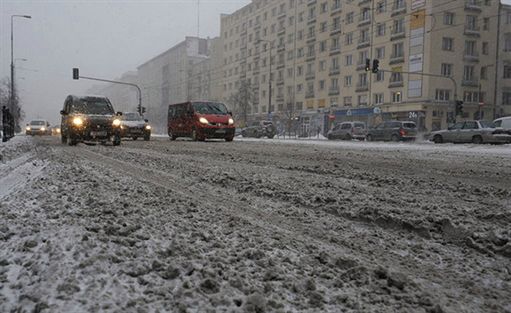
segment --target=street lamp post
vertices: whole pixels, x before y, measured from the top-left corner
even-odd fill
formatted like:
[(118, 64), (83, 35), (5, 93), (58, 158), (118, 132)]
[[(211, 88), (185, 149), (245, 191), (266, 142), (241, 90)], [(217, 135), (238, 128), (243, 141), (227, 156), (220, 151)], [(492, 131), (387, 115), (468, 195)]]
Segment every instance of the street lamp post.
[(263, 39), (260, 39), (256, 42), (267, 42), (269, 45), (269, 80), (268, 78), (269, 84), (269, 88), (268, 95), (269, 93), (268, 106), (268, 119), (270, 119), (271, 113), (271, 108), (272, 102), (271, 104), (272, 98), (272, 49), (273, 49), (271, 41)]
[(11, 15), (11, 71), (10, 100), (9, 107), (12, 115), (13, 113), (14, 115), (14, 104), (15, 100), (14, 87), (14, 52), (13, 54), (14, 46), (14, 38), (13, 31), (14, 19), (15, 17), (31, 19), (31, 16), (27, 15)]

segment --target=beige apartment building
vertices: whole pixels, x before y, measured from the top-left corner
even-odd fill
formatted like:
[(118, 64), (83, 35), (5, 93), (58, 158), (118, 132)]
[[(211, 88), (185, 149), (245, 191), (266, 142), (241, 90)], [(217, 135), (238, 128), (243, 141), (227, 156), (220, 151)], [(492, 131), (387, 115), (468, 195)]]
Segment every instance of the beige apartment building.
[(497, 112), (496, 116), (511, 116), (511, 5), (501, 5), (499, 36), (498, 47), (498, 62), (496, 66), (498, 70), (496, 84)]
[[(373, 124), (389, 119), (413, 120), (424, 130), (434, 130), (446, 127), (454, 118), (454, 99), (464, 100), (464, 113), (456, 119), (492, 118), (503, 105), (495, 101), (497, 51), (500, 3), (496, 0), (253, 0), (250, 4), (229, 15), (221, 16), (221, 37), (223, 44), (223, 94), (225, 100), (237, 92), (243, 80), (252, 87), (253, 94), (248, 114), (254, 119), (271, 118), (282, 121), (292, 118), (299, 118), (302, 132), (326, 131), (334, 121), (361, 120)], [(378, 59), (380, 72), (376, 73), (366, 70), (366, 59)], [(509, 93), (500, 90), (497, 97), (511, 97)], [(270, 78), (272, 87), (270, 108), (269, 92)]]

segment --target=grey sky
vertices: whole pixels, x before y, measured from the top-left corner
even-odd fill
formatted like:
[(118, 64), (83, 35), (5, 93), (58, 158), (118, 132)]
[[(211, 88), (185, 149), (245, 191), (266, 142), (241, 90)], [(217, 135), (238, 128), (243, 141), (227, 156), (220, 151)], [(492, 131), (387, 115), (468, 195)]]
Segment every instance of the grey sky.
[[(101, 0), (86, 1), (68, 0), (53, 1), (33, 0), (0, 0), (0, 79), (9, 76), (10, 54), (10, 16), (14, 14), (31, 15), (32, 19), (14, 18), (14, 58), (27, 58), (26, 62), (19, 60), (15, 62), (17, 69), (17, 80), (24, 110), (28, 119), (39, 117), (48, 119), (52, 123), (58, 122), (60, 110), (66, 95), (74, 93), (80, 94), (95, 83), (88, 81), (72, 81), (71, 76), (71, 69), (79, 66), (82, 75), (113, 79), (130, 70), (135, 70), (137, 66), (181, 41), (187, 36), (195, 36), (197, 32), (197, 0), (126, 1), (116, 0), (109, 1)], [(213, 37), (219, 35), (220, 13), (231, 13), (251, 1), (248, 0), (200, 0), (201, 25), (200, 30), (200, 37)]]

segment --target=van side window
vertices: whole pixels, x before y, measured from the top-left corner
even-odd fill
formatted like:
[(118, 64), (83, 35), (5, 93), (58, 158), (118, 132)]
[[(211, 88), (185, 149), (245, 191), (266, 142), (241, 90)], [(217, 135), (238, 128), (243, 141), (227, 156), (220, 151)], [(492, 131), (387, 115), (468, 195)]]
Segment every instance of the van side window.
[(169, 106), (168, 114), (169, 118), (174, 118), (175, 116), (175, 107), (173, 106)]
[(495, 127), (502, 127), (502, 120), (498, 120), (500, 121), (497, 121), (493, 124), (495, 124)]

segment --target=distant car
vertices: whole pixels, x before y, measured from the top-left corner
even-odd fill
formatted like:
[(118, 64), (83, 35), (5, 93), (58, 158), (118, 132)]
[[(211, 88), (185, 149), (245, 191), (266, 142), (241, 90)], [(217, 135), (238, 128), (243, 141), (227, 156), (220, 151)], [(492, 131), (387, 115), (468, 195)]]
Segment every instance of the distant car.
[(445, 130), (435, 131), (430, 134), (430, 140), (438, 144), (443, 143), (472, 143), (476, 144), (491, 143), (497, 144), (498, 143), (506, 143), (511, 142), (511, 134), (503, 133), (497, 130), (492, 122), (482, 121), (464, 121), (457, 123)]
[(25, 131), (26, 135), (32, 135), (30, 136), (39, 135), (51, 135), (50, 123), (48, 121), (44, 120), (33, 120), (28, 124), (26, 126)]
[(103, 143), (110, 142), (116, 147), (121, 144), (120, 130), (122, 112), (116, 113), (110, 101), (107, 97), (99, 96), (79, 96), (69, 95), (65, 101), (63, 110), (60, 112), (62, 116), (61, 123), (61, 137), (62, 143), (66, 143), (73, 146), (80, 142), (94, 141)]
[(396, 142), (401, 141), (412, 141), (416, 139), (417, 131), (416, 124), (412, 121), (386, 121), (373, 128), (370, 128), (367, 133), (366, 138), (369, 141), (392, 141)]
[(327, 134), (327, 138), (331, 140), (336, 139), (350, 140), (354, 139), (365, 140), (367, 132), (366, 128), (366, 124), (362, 122), (342, 122), (344, 123), (336, 124)]
[(61, 130), (60, 126), (55, 126), (51, 127), (51, 135), (54, 136), (60, 136), (61, 134)]
[(145, 141), (149, 141), (151, 136), (151, 127), (148, 123), (148, 120), (144, 119), (138, 112), (126, 112), (122, 114), (121, 129), (120, 133), (122, 138), (127, 137), (131, 138), (136, 141), (139, 137), (143, 137)]
[(249, 126), (243, 129), (242, 128), (241, 135), (244, 137), (252, 137), (256, 138), (267, 137), (271, 139), (276, 135), (277, 130), (272, 121), (268, 121), (265, 120), (261, 121), (256, 121), (254, 122)]

